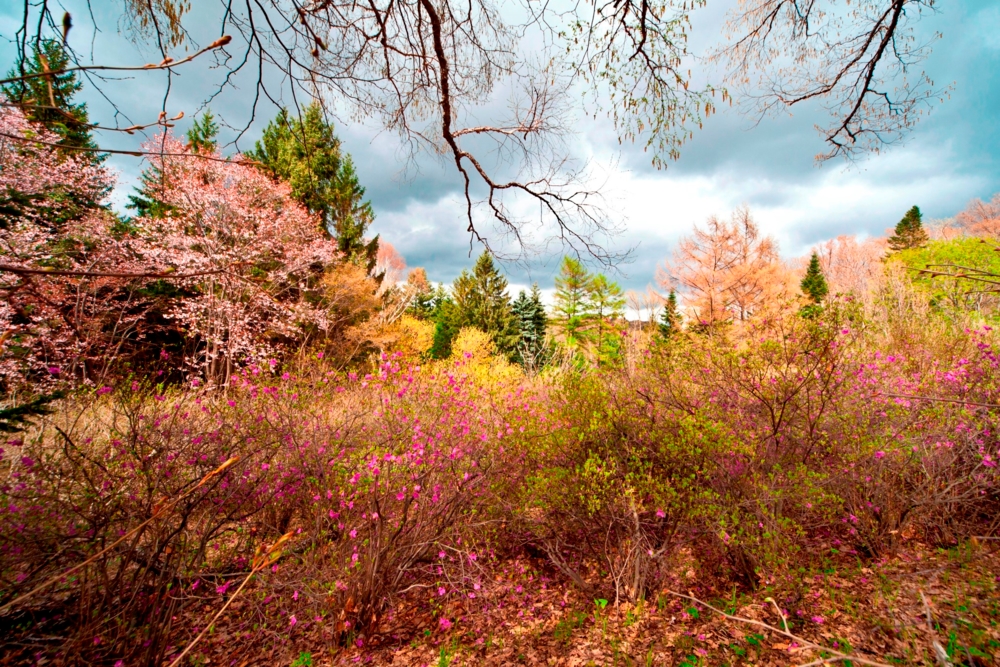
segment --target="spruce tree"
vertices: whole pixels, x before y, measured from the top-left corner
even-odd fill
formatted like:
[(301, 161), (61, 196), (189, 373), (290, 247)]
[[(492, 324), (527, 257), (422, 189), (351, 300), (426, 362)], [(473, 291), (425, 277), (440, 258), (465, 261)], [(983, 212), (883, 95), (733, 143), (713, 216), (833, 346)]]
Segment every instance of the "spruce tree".
[(828, 294), (828, 286), (822, 271), (818, 254), (814, 251), (811, 256), (807, 270), (800, 284), (801, 292), (815, 305), (819, 305)]
[(406, 312), (411, 316), (423, 320), (433, 320), (436, 307), (437, 291), (428, 289), (429, 290), (419, 292), (414, 296), (412, 301)]
[[(58, 40), (44, 39), (34, 47), (30, 59), (9, 70), (6, 78), (15, 80), (2, 85), (2, 92), (9, 102), (18, 106), (29, 120), (40, 123), (60, 137), (59, 145), (68, 149), (74, 148), (97, 149), (90, 130), (86, 103), (75, 103), (73, 98), (83, 88), (74, 71), (22, 79), (18, 77), (62, 70), (73, 64), (62, 44)], [(93, 150), (82, 151), (72, 150), (72, 154), (79, 156), (86, 155), (95, 163), (102, 162), (106, 157)]]
[(681, 320), (676, 292), (671, 290), (665, 302), (658, 326), (658, 330), (662, 339), (667, 340), (677, 334), (680, 329)]
[(365, 189), (360, 185), (351, 157), (343, 153), (340, 140), (335, 136), (333, 125), (326, 121), (318, 102), (303, 108), (301, 118), (293, 118), (285, 108), (266, 127), (260, 140), (248, 155), (274, 176), (291, 185), (293, 196), (312, 212), (320, 216), (324, 231), (334, 237), (348, 261), (354, 262), (372, 272), (376, 263), (379, 238), (366, 239), (365, 234), (375, 218), (370, 202), (364, 201)]
[(922, 247), (928, 242), (929, 238), (922, 225), (922, 215), (920, 209), (916, 206), (912, 206), (896, 226), (893, 235), (888, 240), (889, 251), (896, 252), (908, 249)]
[(473, 326), (490, 335), (498, 350), (505, 353), (511, 352), (516, 344), (516, 333), (510, 299), (506, 292), (508, 285), (506, 278), (499, 272), (490, 254), (484, 251), (477, 260), (472, 272), (463, 271), (453, 284), (452, 293), (458, 313), (459, 326)]
[(547, 319), (544, 307), (541, 301), (541, 292), (536, 282), (532, 285), (530, 297), (523, 289), (512, 305), (512, 311), (517, 331), (517, 340), (516, 347), (512, 355), (512, 360), (527, 368), (537, 369), (543, 362), (544, 343)]

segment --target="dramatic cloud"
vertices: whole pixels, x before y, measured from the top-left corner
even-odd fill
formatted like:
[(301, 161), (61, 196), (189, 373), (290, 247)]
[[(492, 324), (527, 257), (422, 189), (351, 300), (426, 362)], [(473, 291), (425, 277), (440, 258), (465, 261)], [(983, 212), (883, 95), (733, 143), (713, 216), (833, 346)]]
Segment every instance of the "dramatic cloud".
[[(992, 116), (1000, 104), (1000, 84), (993, 74), (1000, 66), (1000, 0), (971, 3), (948, 2), (918, 23), (918, 39), (929, 39), (938, 31), (943, 34), (924, 66), (939, 88), (952, 87), (949, 99), (935, 106), (904, 144), (853, 165), (837, 161), (817, 166), (812, 157), (825, 149), (814, 125), (827, 119), (819, 106), (797, 108), (794, 114), (750, 120), (724, 105), (683, 148), (681, 159), (662, 172), (650, 167), (650, 156), (634, 145), (620, 145), (606, 118), (581, 115), (570, 120), (575, 131), (568, 143), (577, 156), (591, 161), (602, 180), (610, 214), (625, 230), (610, 242), (619, 251), (631, 250), (630, 261), (617, 267), (617, 278), (628, 288), (640, 289), (653, 280), (656, 266), (669, 254), (676, 239), (712, 214), (727, 215), (738, 206), (748, 204), (763, 231), (776, 236), (786, 257), (805, 253), (812, 244), (843, 233), (881, 234), (915, 203), (931, 218), (951, 217), (972, 197), (987, 197), (1000, 188), (1000, 165), (994, 155), (1000, 132)], [(452, 165), (424, 152), (413, 161), (396, 136), (353, 118), (338, 123), (338, 133), (353, 159), (378, 216), (373, 230), (392, 242), (411, 266), (425, 266), (431, 280), (449, 282), (481, 251), (470, 244), (458, 178)], [(260, 99), (254, 117), (250, 116), (256, 90), (251, 76), (237, 76), (232, 90), (212, 100), (211, 107), (231, 125), (222, 135), (236, 149), (249, 149), (277, 108), (266, 98)], [(162, 104), (166, 74), (146, 75), (102, 84), (129, 123), (154, 120)], [(173, 77), (167, 112), (186, 111), (176, 130), (183, 131), (220, 76), (210, 58), (186, 67)], [(117, 3), (93, 3), (102, 32), (95, 37), (94, 52), (102, 62), (135, 62), (135, 44), (106, 28), (118, 24)], [(527, 263), (505, 264), (513, 287), (521, 288), (535, 281), (549, 289), (563, 249), (551, 244)], [(727, 3), (720, 2), (696, 13), (692, 32), (694, 49), (705, 53), (719, 33)], [(110, 162), (123, 174), (116, 200), (120, 206), (143, 165), (133, 158), (115, 156)], [(66, 3), (78, 18), (70, 42), (89, 53), (90, 34), (85, 6)], [(94, 119), (109, 124), (117, 112), (89, 86), (84, 93)], [(16, 7), (0, 8), (0, 33), (10, 39), (21, 20)], [(133, 148), (137, 139), (118, 134), (101, 137), (102, 146)], [(213, 39), (209, 23), (194, 20), (195, 38), (206, 44)], [(13, 43), (0, 43), (0, 58), (13, 63)], [(193, 17), (215, 13), (214, 5), (197, 3)]]

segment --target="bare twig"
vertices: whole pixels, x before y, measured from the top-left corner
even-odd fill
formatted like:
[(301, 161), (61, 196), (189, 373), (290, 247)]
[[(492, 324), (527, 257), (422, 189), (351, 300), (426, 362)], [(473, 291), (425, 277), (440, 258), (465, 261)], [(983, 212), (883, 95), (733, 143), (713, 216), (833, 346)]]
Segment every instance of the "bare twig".
[(214, 625), (249, 582), (254, 575), (280, 558), (282, 545), (293, 538), (293, 531), (286, 533), (280, 538), (272, 546), (257, 557), (252, 569), (222, 607), (205, 626), (201, 631), (170, 664), (168, 667), (176, 667), (193, 648)]
[[(849, 660), (855, 663), (867, 665), (874, 667), (890, 667), (889, 665), (853, 655), (846, 654), (833, 649), (816, 644), (789, 632), (760, 621), (729, 614), (699, 599), (692, 596), (666, 589), (668, 594), (694, 602), (730, 620), (763, 628), (776, 633), (794, 641), (805, 647), (831, 654), (832, 658), (825, 658), (818, 662), (807, 663), (811, 665), (815, 665), (844, 660)], [(784, 615), (779, 612), (784, 622)]]
[[(196, 152), (190, 152), (178, 153), (158, 151), (138, 151), (120, 150), (96, 147), (76, 146), (46, 141), (35, 138), (0, 132), (1, 137), (32, 144), (44, 145), (57, 148), (64, 151), (73, 151), (89, 153), (112, 154), (127, 155), (137, 157), (155, 156), (160, 157), (179, 157), (221, 162), (233, 162), (233, 158), (225, 157), (217, 157), (213, 155)], [(245, 164), (259, 165), (261, 163), (239, 155), (240, 163)]]
[(207, 475), (196, 485), (176, 498), (162, 505), (154, 511), (150, 517), (131, 530), (126, 533), (113, 543), (67, 571), (57, 574), (31, 590), (0, 607), (0, 614), (4, 613), (19, 603), (39, 592), (62, 580), (91, 563), (104, 554), (112, 550), (138, 532), (169, 509), (198, 489), (205, 485), (209, 480), (223, 472), (237, 462), (239, 456), (233, 456)]
[(931, 637), (931, 642), (935, 657), (940, 667), (950, 667), (951, 663), (948, 656), (947, 652), (937, 639), (935, 630), (933, 624), (932, 613), (928, 602), (922, 590), (919, 592), (924, 608), (927, 627)]
[(166, 58), (158, 64), (151, 63), (140, 66), (108, 66), (100, 65), (68, 67), (56, 70), (46, 70), (42, 72), (31, 74), (25, 74), (5, 79), (0, 79), (0, 85), (44, 77), (49, 78), (53, 76), (72, 72), (95, 71), (152, 71), (169, 69), (190, 62), (202, 54), (222, 47), (230, 43), (232, 37), (227, 35), (218, 39), (211, 44), (196, 52), (184, 58), (177, 60)]

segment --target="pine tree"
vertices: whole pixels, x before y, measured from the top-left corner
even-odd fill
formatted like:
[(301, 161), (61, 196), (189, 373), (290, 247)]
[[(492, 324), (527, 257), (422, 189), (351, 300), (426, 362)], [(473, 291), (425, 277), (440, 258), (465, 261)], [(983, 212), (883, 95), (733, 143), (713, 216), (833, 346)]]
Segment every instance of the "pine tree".
[(186, 134), (188, 141), (188, 145), (193, 152), (207, 154), (213, 153), (217, 147), (217, 138), (220, 130), (219, 125), (215, 122), (215, 118), (210, 109), (207, 109), (200, 117), (196, 119)]
[(293, 118), (285, 108), (267, 126), (249, 157), (257, 161), (275, 177), (289, 183), (296, 198), (312, 212), (320, 216), (324, 230), (337, 240), (338, 246), (348, 260), (363, 266), (371, 273), (377, 263), (378, 237), (366, 240), (365, 235), (375, 216), (370, 203), (364, 201), (365, 189), (360, 185), (351, 157), (343, 153), (340, 140), (334, 135), (333, 125), (326, 121), (318, 102), (304, 108), (301, 118)]
[(679, 332), (680, 328), (681, 320), (676, 292), (671, 290), (665, 302), (658, 326), (659, 333), (662, 339), (668, 340)]
[[(86, 103), (74, 103), (73, 98), (83, 88), (74, 71), (16, 80), (2, 85), (2, 92), (9, 102), (18, 105), (29, 120), (39, 123), (60, 136), (59, 145), (63, 147), (93, 149), (97, 148), (90, 131)], [(66, 51), (58, 40), (43, 40), (33, 50), (30, 60), (12, 68), (7, 74), (8, 79), (64, 69), (72, 64)], [(89, 149), (86, 153), (95, 164), (101, 162), (107, 157)], [(72, 154), (79, 155), (85, 151), (72, 150)]]
[(517, 344), (511, 359), (515, 362), (520, 364), (526, 368), (536, 369), (543, 364), (544, 342), (547, 323), (547, 318), (544, 307), (541, 301), (541, 292), (536, 282), (532, 285), (530, 297), (523, 289), (512, 305), (512, 311), (517, 331)]
[(928, 242), (929, 238), (922, 225), (922, 215), (920, 209), (916, 206), (912, 206), (896, 226), (893, 235), (888, 240), (889, 251), (896, 252), (907, 249), (922, 247)]
[(817, 252), (813, 251), (807, 270), (800, 284), (800, 287), (804, 295), (811, 301), (813, 305), (819, 305), (828, 294), (828, 287), (820, 265), (820, 261)]
[(553, 324), (561, 333), (567, 345), (577, 347), (590, 339), (590, 330), (593, 318), (590, 302), (590, 295), (594, 279), (579, 260), (566, 256), (563, 260), (560, 273), (555, 280), (555, 294), (553, 312)]
[(511, 352), (516, 344), (516, 334), (510, 299), (506, 292), (508, 285), (506, 278), (499, 272), (490, 254), (484, 251), (477, 260), (472, 272), (463, 271), (453, 284), (452, 293), (458, 313), (459, 326), (473, 326), (490, 335), (496, 346), (498, 351), (505, 353)]

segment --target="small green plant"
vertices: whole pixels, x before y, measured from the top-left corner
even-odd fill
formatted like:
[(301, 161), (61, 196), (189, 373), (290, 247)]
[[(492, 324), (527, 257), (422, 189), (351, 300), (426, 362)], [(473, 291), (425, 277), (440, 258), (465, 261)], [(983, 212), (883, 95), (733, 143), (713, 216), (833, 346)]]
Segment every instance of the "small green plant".
[(448, 667), (453, 661), (459, 647), (459, 637), (453, 637), (449, 644), (444, 644), (440, 647), (439, 656), (438, 667)]
[(301, 652), (299, 656), (292, 662), (290, 667), (312, 667), (313, 663), (311, 653), (307, 652)]
[(582, 627), (587, 617), (585, 613), (578, 611), (572, 613), (566, 618), (559, 622), (554, 629), (554, 638), (560, 642), (568, 642), (571, 638), (573, 634), (578, 628)]
[(607, 619), (602, 613), (609, 601), (605, 599), (595, 599), (595, 613), (594, 611), (595, 621), (600, 620), (602, 629), (602, 636), (606, 635)]
[(626, 612), (626, 616), (624, 622), (625, 627), (630, 627), (636, 623), (642, 615), (643, 605), (642, 599), (635, 606), (634, 608), (630, 609)]

